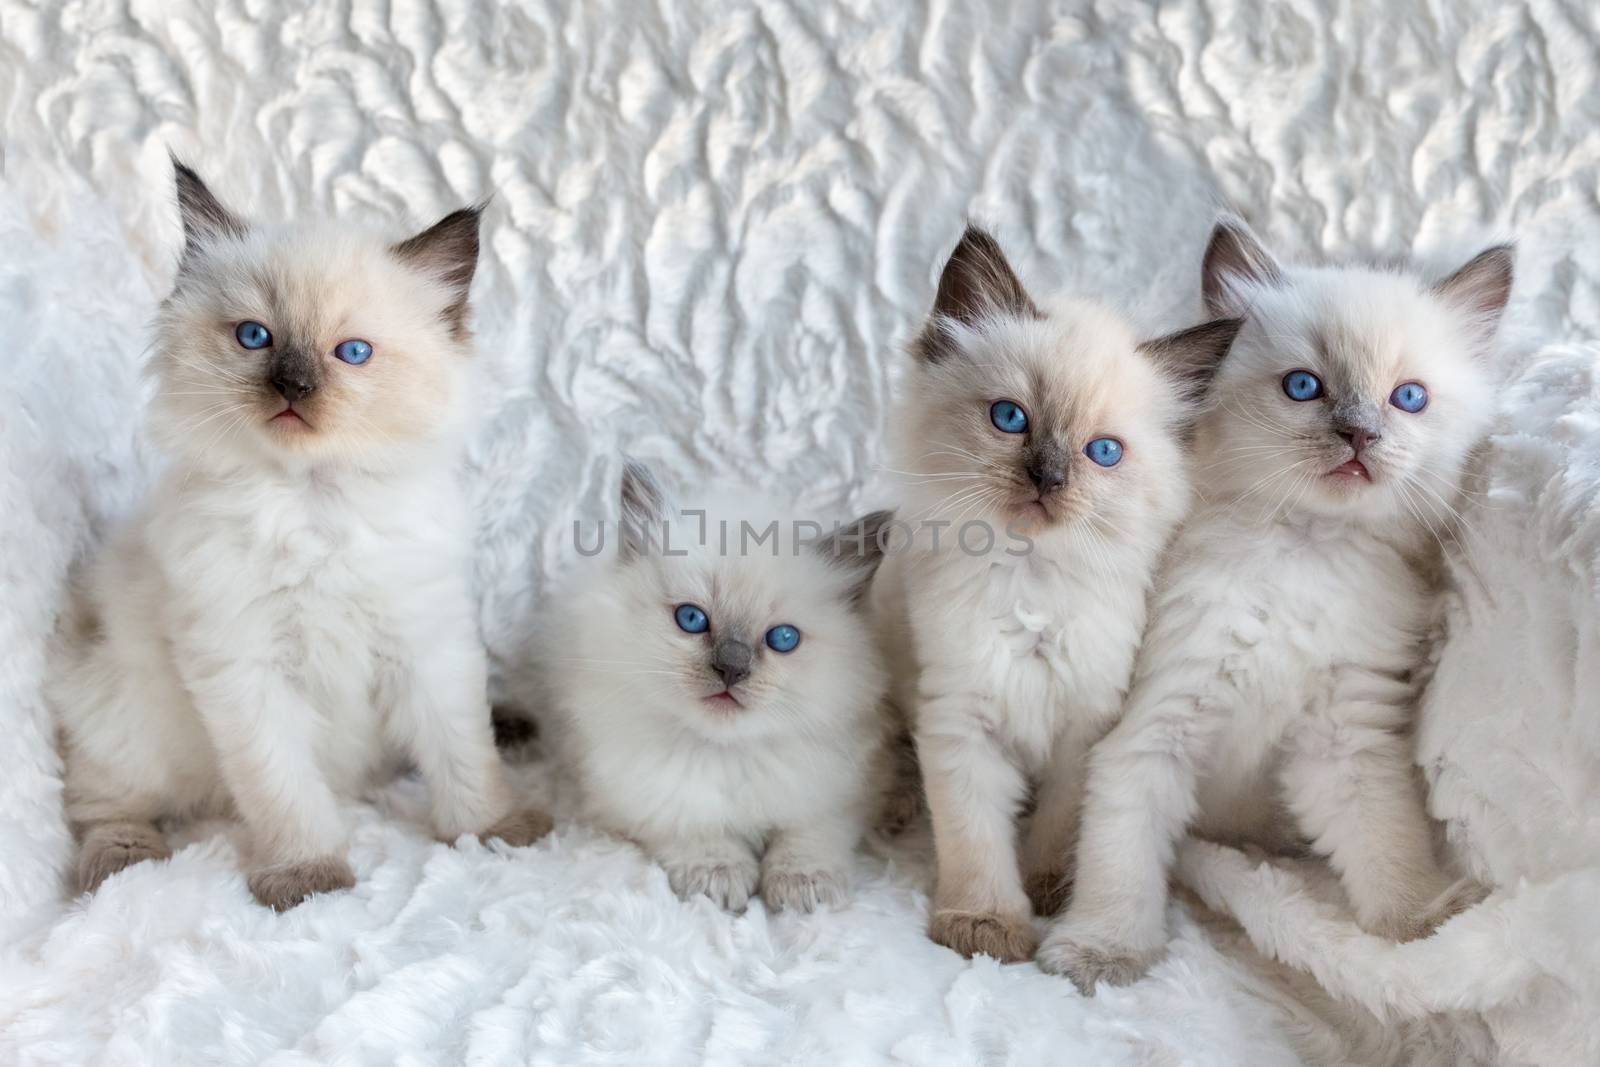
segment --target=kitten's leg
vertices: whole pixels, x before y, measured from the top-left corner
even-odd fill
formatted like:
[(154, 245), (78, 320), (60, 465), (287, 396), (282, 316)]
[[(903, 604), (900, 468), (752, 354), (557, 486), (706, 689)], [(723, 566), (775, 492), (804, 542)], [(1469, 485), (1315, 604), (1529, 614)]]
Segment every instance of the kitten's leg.
[(876, 825), (878, 831), (890, 837), (898, 836), (919, 820), (925, 807), (921, 773), (917, 758), (914, 738), (902, 715), (885, 700), (886, 736), (878, 750), (875, 762), (875, 778), (882, 786)]
[[(937, 873), (929, 930), (930, 938), (968, 957), (983, 954), (1007, 963), (1028, 959), (1036, 944), (1029, 902), (1022, 887), (1016, 850), (1016, 815), (1025, 790), (1023, 777), (988, 733), (975, 726), (969, 731), (949, 732), (923, 725), (915, 735), (934, 832)], [(970, 716), (954, 709), (939, 710), (937, 699), (923, 710), (922, 722), (971, 722)]]
[(1448, 918), (1482, 899), (1482, 889), (1472, 882), (1454, 880), (1436, 861), (1432, 828), (1425, 811), (1420, 778), (1412, 762), (1410, 736), (1396, 731), (1404, 717), (1404, 709), (1373, 702), (1349, 701), (1336, 705), (1328, 715), (1302, 724), (1291, 736), (1283, 782), (1292, 812), (1318, 851), (1329, 857), (1355, 909), (1359, 925), (1368, 932), (1402, 942), (1423, 937)]
[(732, 835), (706, 834), (653, 842), (647, 847), (666, 871), (672, 889), (679, 897), (687, 900), (703, 895), (730, 911), (742, 911), (755, 891), (761, 876), (761, 868), (754, 849), (746, 842)]
[(811, 911), (820, 906), (838, 906), (844, 902), (850, 862), (861, 831), (859, 820), (844, 812), (822, 816), (808, 826), (780, 829), (774, 834), (762, 859), (760, 891), (769, 909)]
[(217, 751), (222, 776), (240, 816), (251, 833), (254, 865), (246, 881), (259, 902), (280, 911), (293, 907), (311, 895), (352, 887), (355, 878), (345, 858), (347, 840), (343, 814), (316, 761), (314, 731), (320, 728), (320, 717), (280, 675), (269, 669), (254, 669), (242, 662), (229, 662), (223, 669), (190, 679), (196, 703)]
[(1071, 901), (1065, 913), (1053, 924), (1036, 957), (1045, 971), (1067, 975), (1087, 995), (1100, 982), (1118, 986), (1138, 979), (1165, 950), (1167, 877), (1176, 842), (1194, 816), (1198, 765), (1208, 754), (1210, 738), (1203, 709), (1213, 697), (1166, 686), (1162, 692), (1135, 693), (1125, 717), (1090, 754)]
[(1086, 746), (1080, 737), (1064, 735), (1058, 741), (1039, 787), (1035, 808), (1024, 839), (1022, 868), (1025, 888), (1037, 915), (1047, 917), (1055, 914), (1066, 901), (1071, 889), (1074, 856), (1085, 783)]
[(76, 884), (79, 892), (93, 892), (106, 878), (138, 862), (169, 859), (173, 853), (153, 821), (138, 819), (122, 819), (89, 823), (80, 827), (81, 842), (76, 869)]
[(540, 839), (553, 827), (552, 819), (540, 809), (517, 805), (494, 741), (493, 726), (486, 697), (487, 671), (484, 653), (475, 641), (435, 639), (431, 644), (416, 645), (408, 662), (391, 664), (379, 699), (388, 705), (390, 733), (411, 753), (428, 785), (435, 831), (447, 841), (469, 833), (521, 847)]

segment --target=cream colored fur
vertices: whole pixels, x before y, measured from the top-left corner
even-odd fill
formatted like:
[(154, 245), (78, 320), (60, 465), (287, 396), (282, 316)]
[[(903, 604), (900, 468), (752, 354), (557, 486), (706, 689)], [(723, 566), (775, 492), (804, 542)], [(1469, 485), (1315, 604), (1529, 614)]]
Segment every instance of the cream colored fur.
[[(1488, 426), (1492, 405), (1486, 361), (1494, 326), (1510, 288), (1510, 250), (1492, 249), (1435, 288), (1406, 273), (1358, 269), (1285, 270), (1237, 221), (1226, 220), (1214, 233), (1203, 282), (1212, 309), (1247, 314), (1246, 324), (1219, 372), (1196, 440), (1203, 502), (1182, 528), (1168, 560), (1123, 720), (1092, 754), (1075, 895), (1037, 956), (1045, 969), (1070, 975), (1082, 989), (1135, 979), (1164, 948), (1168, 870), (1179, 835), (1191, 824), (1208, 836), (1287, 849), (1308, 845), (1333, 863), (1364, 929), (1394, 940), (1418, 938), (1475, 897), (1475, 887), (1455, 882), (1436, 860), (1410, 739), (1417, 678), (1434, 609), (1436, 553), (1456, 511), (1464, 468)], [(1325, 382), (1325, 396), (1300, 403), (1284, 395), (1284, 376), (1308, 369)], [(1422, 412), (1407, 413), (1389, 402), (1392, 391), (1404, 381), (1424, 382), (1430, 399)], [(1359, 447), (1336, 432), (1354, 421), (1377, 436)], [(1371, 479), (1329, 472), (1360, 457)]]
[[(969, 230), (945, 269), (936, 306), (894, 416), (894, 467), (904, 486), (899, 518), (915, 527), (910, 551), (890, 553), (874, 593), (880, 626), (896, 672), (894, 703), (910, 717), (932, 818), (938, 864), (929, 935), (958, 951), (1011, 960), (1028, 957), (1034, 945), (1028, 889), (1046, 909), (1069, 881), (1086, 751), (1117, 720), (1144, 622), (1155, 561), (1189, 502), (1187, 465), (1180, 436), (1188, 411), (1173, 369), (1164, 367), (1117, 315), (1096, 304), (1070, 299), (1039, 312), (988, 235)], [(1023, 468), (1049, 448), (1064, 466), (1065, 485), (1043, 496)], [(1027, 434), (1004, 434), (991, 423), (990, 406), (1003, 398), (1024, 406), (1031, 422)], [(1097, 467), (1082, 452), (1089, 440), (1108, 434), (1122, 440), (1125, 456), (1114, 468)], [(992, 551), (964, 551), (960, 533), (971, 522), (994, 531)], [(1018, 855), (1017, 820), (1031, 793), (1037, 800)], [(1225, 325), (1204, 355), (1214, 358), (1233, 332)], [(981, 548), (989, 539), (973, 526), (965, 547)], [(1178, 344), (1167, 355), (1194, 354)]]
[[(624, 482), (627, 521), (656, 530), (654, 547), (617, 558), (614, 528), (605, 555), (550, 600), (558, 608), (542, 641), (543, 673), (562, 759), (577, 780), (580, 811), (588, 821), (638, 843), (664, 866), (673, 889), (685, 898), (701, 895), (738, 910), (758, 891), (770, 908), (804, 910), (842, 903), (848, 890), (850, 860), (878, 797), (877, 767), (884, 729), (877, 710), (888, 682), (860, 598), (879, 561), (875, 550), (845, 542), (843, 555), (797, 543), (812, 531), (794, 528), (792, 511), (749, 496), (712, 501), (705, 507), (706, 539), (700, 540), (700, 518), (669, 507), (645, 469), (631, 464)], [(711, 664), (716, 642), (733, 639), (754, 652), (748, 677), (729, 687)], [(792, 652), (778, 653), (763, 643), (764, 633), (782, 623), (798, 628), (802, 641)], [(707, 633), (686, 633), (673, 616), (682, 603), (699, 606), (710, 620)], [(741, 540), (744, 522), (759, 536), (775, 521), (776, 533), (762, 544)], [(665, 554), (658, 534), (663, 521), (670, 525), (670, 550), (683, 556)]]
[[(340, 801), (410, 761), (430, 782), (434, 828), (444, 839), (487, 830), (514, 810), (490, 734), (485, 663), (468, 586), (469, 524), (455, 472), (474, 371), (471, 347), (449, 310), (464, 300), (476, 245), (476, 217), (451, 216), (405, 260), (378, 234), (335, 223), (249, 225), (227, 213), (193, 175), (179, 168), (179, 191), (188, 241), (175, 290), (160, 310), (152, 368), (151, 432), (172, 454), (171, 465), (139, 512), (123, 525), (85, 569), (53, 650), (48, 693), (59, 723), (68, 815), (82, 840), (80, 883), (88, 889), (126, 863), (166, 854), (154, 824), (199, 816), (236, 814), (248, 828), (251, 887), (262, 901), (280, 907), (351, 882)], [(322, 386), (296, 404), (304, 419), (275, 419), (286, 403), (268, 383), (275, 357), (297, 346), (321, 364)], [(240, 320), (259, 320), (274, 333), (270, 349), (246, 351), (233, 333)], [(371, 343), (372, 359), (357, 367), (334, 359), (334, 346), (354, 337)]]

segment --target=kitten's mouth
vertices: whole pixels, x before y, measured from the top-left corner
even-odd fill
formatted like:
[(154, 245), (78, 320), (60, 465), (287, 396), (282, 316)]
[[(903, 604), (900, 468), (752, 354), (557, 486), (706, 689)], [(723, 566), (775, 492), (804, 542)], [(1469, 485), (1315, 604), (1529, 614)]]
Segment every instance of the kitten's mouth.
[(732, 711), (743, 707), (743, 703), (729, 690), (725, 690), (702, 699), (715, 710), (722, 711)]
[(1328, 472), (1327, 477), (1343, 480), (1350, 480), (1371, 481), (1371, 475), (1365, 464), (1358, 459), (1352, 458)]
[(293, 429), (298, 428), (305, 428), (309, 429), (309, 425), (301, 414), (291, 405), (286, 405), (285, 408), (269, 419), (269, 424)]

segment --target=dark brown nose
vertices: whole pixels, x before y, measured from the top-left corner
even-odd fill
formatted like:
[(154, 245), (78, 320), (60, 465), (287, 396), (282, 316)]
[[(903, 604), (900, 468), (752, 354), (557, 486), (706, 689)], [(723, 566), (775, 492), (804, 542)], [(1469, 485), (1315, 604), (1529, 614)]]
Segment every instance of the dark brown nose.
[(1357, 454), (1365, 450), (1371, 443), (1380, 439), (1382, 434), (1363, 427), (1341, 425), (1336, 427), (1336, 431), (1340, 437), (1349, 442)]
[(1042, 496), (1056, 491), (1066, 484), (1066, 475), (1064, 470), (1057, 468), (1042, 468), (1030, 467), (1027, 472), (1031, 481)]
[(1023, 457), (1025, 472), (1041, 497), (1057, 491), (1066, 485), (1069, 458), (1063, 448), (1052, 440), (1046, 440), (1029, 446)]
[(280, 371), (271, 377), (270, 383), (277, 393), (286, 400), (292, 403), (300, 400), (314, 391), (316, 383), (300, 375)]

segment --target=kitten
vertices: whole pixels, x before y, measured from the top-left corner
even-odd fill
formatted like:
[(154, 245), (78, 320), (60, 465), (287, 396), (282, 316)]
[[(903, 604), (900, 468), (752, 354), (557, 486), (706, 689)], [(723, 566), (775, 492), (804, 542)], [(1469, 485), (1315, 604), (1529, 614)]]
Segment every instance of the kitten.
[(863, 596), (881, 557), (876, 535), (887, 515), (875, 512), (845, 529), (847, 535), (804, 547), (793, 523), (777, 522), (777, 533), (762, 543), (743, 537), (743, 522), (759, 536), (780, 512), (753, 506), (707, 509), (703, 538), (695, 512), (673, 512), (647, 469), (629, 463), (623, 479), (623, 538), (616, 561), (572, 584), (560, 626), (545, 640), (551, 654), (547, 674), (559, 743), (578, 782), (581, 809), (590, 822), (638, 843), (665, 867), (672, 889), (685, 898), (704, 893), (722, 906), (739, 910), (758, 889), (769, 908), (806, 910), (843, 902), (852, 852), (863, 834), (882, 732), (877, 706), (888, 683), (864, 611)]
[[(1032, 955), (1031, 903), (1046, 914), (1056, 906), (1069, 881), (1085, 751), (1111, 726), (1120, 709), (1142, 630), (1153, 567), (1190, 500), (1183, 436), (1191, 393), (1203, 382), (1229, 345), (1238, 323), (1222, 319), (1145, 344), (1108, 308), (1068, 299), (1043, 309), (1033, 302), (991, 236), (969, 228), (943, 270), (932, 315), (912, 347), (914, 366), (896, 416), (895, 466), (906, 484), (902, 517), (914, 527), (908, 551), (891, 551), (874, 597), (883, 637), (897, 667), (894, 704), (910, 717), (935, 835), (937, 874), (929, 931), (934, 940), (963, 953), (1013, 961)], [(1035, 809), (1018, 858), (1015, 840), (1018, 813), (1033, 790)]]
[(325, 223), (270, 226), (245, 221), (223, 206), (191, 170), (174, 162), (185, 243), (174, 290), (159, 310), (149, 428), (174, 459), (138, 516), (118, 531), (81, 578), (54, 647), (48, 693), (59, 721), (67, 813), (81, 840), (77, 883), (87, 891), (132, 862), (170, 856), (159, 821), (235, 813), (249, 829), (249, 887), (259, 901), (278, 909), (353, 883), (339, 802), (408, 756), (430, 784), (434, 829), (445, 839), (472, 832), (527, 844), (551, 825), (540, 812), (518, 811), (492, 744), (485, 667), (468, 586), (469, 514), (454, 477), (474, 368), (466, 314), (478, 248), (478, 210), (458, 210), (418, 235), (393, 244), (363, 230)]
[(1363, 929), (1399, 941), (1421, 936), (1473, 899), (1474, 887), (1454, 883), (1438, 864), (1411, 754), (1410, 713), (1432, 607), (1430, 573), (1446, 519), (1454, 515), (1465, 465), (1487, 428), (1493, 403), (1486, 357), (1512, 282), (1512, 250), (1493, 247), (1431, 288), (1409, 274), (1356, 268), (1290, 269), (1279, 265), (1240, 221), (1225, 218), (1215, 229), (1203, 263), (1203, 292), (1212, 313), (1246, 315), (1246, 323), (1216, 378), (1196, 437), (1203, 501), (1174, 543), (1123, 720), (1092, 755), (1073, 903), (1039, 951), (1040, 966), (1069, 976), (1083, 989), (1133, 980), (1160, 954), (1165, 942), (1166, 875), (1176, 838), (1192, 823), (1208, 836), (1286, 846), (1309, 842), (1337, 870)]

